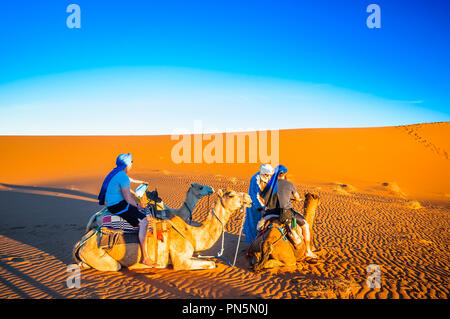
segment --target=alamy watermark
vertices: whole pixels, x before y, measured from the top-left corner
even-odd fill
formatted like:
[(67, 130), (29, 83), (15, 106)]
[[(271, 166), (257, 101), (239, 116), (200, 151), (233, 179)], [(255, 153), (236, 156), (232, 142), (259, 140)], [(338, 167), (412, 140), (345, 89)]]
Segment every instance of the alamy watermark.
[(366, 280), (366, 284), (368, 288), (372, 289), (375, 288), (381, 288), (381, 270), (379, 265), (375, 264), (370, 264), (366, 269), (366, 270), (369, 275)]
[(69, 274), (66, 280), (66, 285), (69, 289), (76, 288), (80, 288), (81, 286), (81, 272), (80, 267), (76, 264), (71, 264), (67, 266), (67, 268), (66, 272), (69, 273)]
[(71, 14), (66, 18), (66, 24), (68, 28), (73, 29), (73, 28), (80, 29), (81, 27), (81, 9), (79, 5), (75, 4), (71, 4), (67, 6), (66, 11), (66, 12)]
[(223, 133), (219, 133), (218, 130), (209, 130), (209, 133), (204, 133), (203, 128), (202, 121), (196, 120), (194, 123), (194, 129), (193, 134), (188, 134), (186, 129), (176, 129), (171, 136), (171, 140), (178, 141), (172, 148), (171, 153), (171, 158), (174, 163), (204, 163), (208, 164), (215, 163), (269, 163), (273, 165), (277, 165), (279, 161), (279, 130), (256, 130), (241, 132), (234, 132), (228, 129)]
[(367, 17), (366, 24), (369, 29), (377, 28), (381, 28), (381, 9), (379, 5), (377, 4), (371, 4), (367, 6), (366, 11), (368, 13), (372, 13)]

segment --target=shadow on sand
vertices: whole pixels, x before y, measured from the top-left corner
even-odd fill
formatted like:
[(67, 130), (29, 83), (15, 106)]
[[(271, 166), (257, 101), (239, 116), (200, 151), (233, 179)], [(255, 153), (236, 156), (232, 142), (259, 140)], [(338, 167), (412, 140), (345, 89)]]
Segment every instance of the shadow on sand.
[(89, 193), (76, 190), (71, 190), (63, 188), (45, 187), (38, 186), (18, 185), (8, 184), (4, 183), (0, 183), (0, 186), (6, 187), (14, 190), (21, 191), (25, 191), (34, 192), (32, 191), (41, 192), (48, 192), (64, 194), (68, 195), (84, 197), (92, 199), (97, 199), (97, 196)]

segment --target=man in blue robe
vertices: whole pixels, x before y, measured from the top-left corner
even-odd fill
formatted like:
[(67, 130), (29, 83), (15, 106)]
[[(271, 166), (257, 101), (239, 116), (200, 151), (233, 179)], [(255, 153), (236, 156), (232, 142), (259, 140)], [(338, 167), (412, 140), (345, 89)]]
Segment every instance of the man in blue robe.
[(257, 232), (257, 225), (259, 220), (260, 220), (265, 207), (264, 201), (260, 195), (270, 178), (273, 173), (273, 167), (269, 164), (265, 164), (260, 166), (260, 171), (253, 176), (250, 181), (249, 191), (249, 195), (252, 200), (252, 207), (247, 208), (243, 232), (245, 234), (246, 242), (251, 243), (256, 238)]

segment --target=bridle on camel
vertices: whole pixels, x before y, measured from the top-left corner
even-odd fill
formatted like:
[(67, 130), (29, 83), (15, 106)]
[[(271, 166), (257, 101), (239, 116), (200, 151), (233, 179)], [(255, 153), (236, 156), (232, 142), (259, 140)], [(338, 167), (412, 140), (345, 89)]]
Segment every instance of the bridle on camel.
[[(230, 262), (227, 258), (222, 256), (224, 251), (224, 233), (225, 233), (223, 221), (219, 218), (215, 212), (214, 208), (212, 208), (211, 211), (213, 216), (220, 222), (222, 230), (222, 235), (221, 248), (217, 254), (217, 256), (203, 256), (199, 254), (198, 253), (197, 258), (215, 258), (224, 260), (229, 266), (234, 267), (236, 262), (239, 245), (243, 227), (242, 227), (239, 235), (236, 249), (233, 263)], [(245, 212), (246, 206), (245, 208), (244, 203), (242, 200), (242, 204), (240, 208), (241, 212), (243, 211), (244, 215), (242, 223), (242, 226), (245, 220)], [(219, 198), (223, 207), (225, 207), (223, 203), (222, 197), (219, 196)], [(210, 195), (208, 195), (208, 211), (209, 209), (209, 201)]]
[[(229, 266), (232, 266), (228, 259), (222, 256), (224, 251), (224, 225), (222, 221), (217, 215), (213, 207), (211, 210), (213, 216), (218, 220), (221, 225), (222, 230), (221, 233), (222, 239), (221, 244), (221, 248), (218, 252), (216, 256), (204, 256), (199, 254), (195, 257), (200, 258), (215, 258), (224, 260)], [(210, 203), (210, 195), (208, 195), (208, 209), (209, 211)], [(219, 198), (223, 207), (225, 207), (223, 203), (223, 199), (219, 196)]]

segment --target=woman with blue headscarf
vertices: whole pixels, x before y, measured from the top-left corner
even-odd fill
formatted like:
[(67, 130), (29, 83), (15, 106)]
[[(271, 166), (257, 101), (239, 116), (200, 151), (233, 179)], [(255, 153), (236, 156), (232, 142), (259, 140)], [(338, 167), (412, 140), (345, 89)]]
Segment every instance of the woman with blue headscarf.
[(116, 160), (116, 167), (108, 174), (103, 183), (100, 193), (98, 197), (100, 205), (107, 205), (108, 211), (123, 218), (130, 224), (135, 227), (139, 226), (139, 238), (143, 254), (143, 263), (149, 265), (154, 265), (148, 255), (146, 248), (146, 242), (145, 238), (147, 230), (147, 225), (146, 214), (140, 211), (144, 210), (144, 209), (139, 202), (134, 200), (130, 188), (130, 182), (139, 183), (145, 183), (145, 182), (133, 179), (128, 177), (127, 173), (131, 170), (133, 162), (132, 157), (130, 153), (119, 154)]

